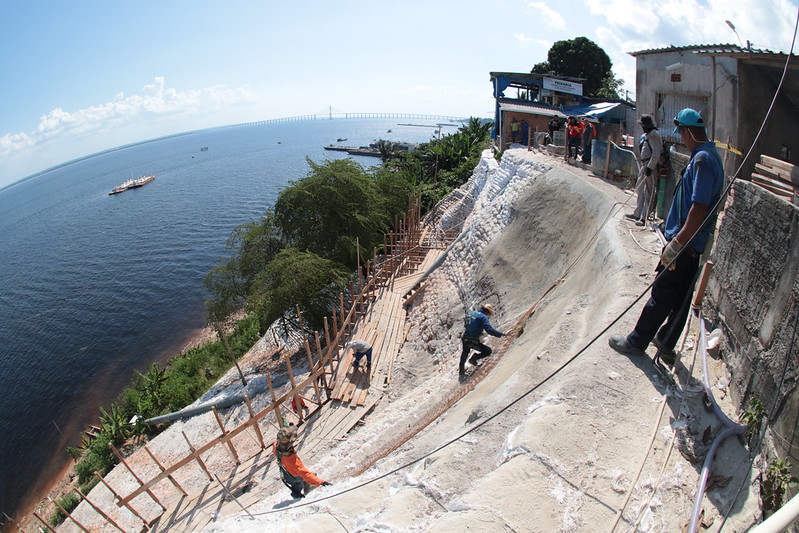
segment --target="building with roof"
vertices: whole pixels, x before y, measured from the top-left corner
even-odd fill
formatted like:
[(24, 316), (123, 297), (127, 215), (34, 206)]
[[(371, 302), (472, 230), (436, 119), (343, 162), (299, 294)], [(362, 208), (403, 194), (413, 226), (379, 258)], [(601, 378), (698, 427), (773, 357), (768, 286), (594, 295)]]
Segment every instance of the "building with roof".
[[(557, 117), (562, 124), (570, 115), (591, 117), (598, 125), (598, 138), (618, 138), (631, 114), (629, 110), (633, 106), (629, 101), (587, 98), (583, 94), (583, 78), (527, 73), (490, 72), (490, 78), (494, 88), (495, 108), (494, 128), (492, 136), (498, 149), (504, 149), (514, 140), (526, 144), (530, 132), (548, 132), (547, 124), (552, 117)], [(512, 129), (514, 121), (521, 124), (514, 137)], [(612, 127), (603, 127), (603, 125), (615, 125)]]
[[(761, 153), (795, 164), (799, 163), (799, 81), (799, 65), (794, 54), (789, 62), (787, 54), (728, 44), (716, 45), (696, 45), (643, 50), (629, 53), (636, 58), (636, 90), (638, 114), (650, 113), (655, 117), (664, 141), (679, 142), (679, 136), (673, 134), (673, 119), (681, 108), (690, 107), (699, 110), (706, 122), (709, 137), (730, 145), (744, 154), (752, 145), (774, 96), (787, 63), (787, 75), (783, 87), (761, 138), (753, 148), (754, 157), (748, 161), (742, 173), (746, 178), (751, 172)], [(743, 159), (731, 151), (725, 169), (731, 175)], [(636, 135), (641, 133), (639, 125)]]

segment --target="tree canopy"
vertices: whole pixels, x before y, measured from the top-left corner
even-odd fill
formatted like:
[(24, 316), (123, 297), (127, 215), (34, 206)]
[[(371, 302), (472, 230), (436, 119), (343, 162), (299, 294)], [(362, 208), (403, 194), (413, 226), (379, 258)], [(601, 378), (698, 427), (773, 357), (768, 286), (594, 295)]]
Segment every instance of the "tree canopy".
[(477, 164), (481, 152), (487, 145), (492, 123), (473, 118), (454, 134), (422, 144), (412, 151), (396, 151), (386, 144), (386, 161), (377, 169), (368, 171), (350, 159), (336, 159), (319, 164), (307, 159), (310, 170), (306, 177), (289, 183), (279, 194), (275, 204), (260, 220), (241, 225), (234, 230), (227, 244), (230, 256), (219, 261), (204, 279), (210, 296), (207, 302), (209, 319), (214, 323), (222, 322), (232, 312), (244, 308), (257, 315), (261, 331), (299, 305), (311, 325), (316, 326), (330, 302), (357, 266), (357, 257), (371, 257), (373, 248), (380, 248), (395, 216), (406, 213), (410, 194), (421, 197), (424, 210), (429, 209), (448, 192), (466, 182)]
[[(583, 87), (583, 93), (587, 96), (607, 96), (608, 89), (612, 87), (612, 83), (604, 81), (609, 78), (616, 81), (612, 71), (612, 62), (604, 50), (592, 41), (585, 37), (577, 37), (573, 39), (558, 41), (553, 44), (548, 53), (547, 61), (535, 65), (530, 72), (542, 74), (553, 73), (557, 75), (584, 78)], [(616, 92), (615, 97), (619, 97)]]

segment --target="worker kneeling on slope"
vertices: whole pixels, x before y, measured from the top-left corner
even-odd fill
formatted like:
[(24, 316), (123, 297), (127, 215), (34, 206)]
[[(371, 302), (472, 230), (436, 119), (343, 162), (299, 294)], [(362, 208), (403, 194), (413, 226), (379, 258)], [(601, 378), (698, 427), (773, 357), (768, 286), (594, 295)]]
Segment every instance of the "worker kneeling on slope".
[(290, 424), (278, 431), (276, 440), (273, 445), (273, 452), (277, 459), (283, 483), (290, 489), (293, 498), (303, 498), (312, 488), (320, 485), (327, 486), (331, 484), (316, 476), (306, 468), (296, 453), (294, 443), (297, 437), (297, 429), (294, 424)]
[(465, 363), (469, 354), (474, 350), (478, 351), (469, 359), (469, 363), (473, 365), (477, 365), (479, 360), (484, 358), (490, 356), (492, 352), (491, 348), (481, 342), (481, 336), (484, 331), (489, 334), (496, 337), (502, 337), (504, 333), (493, 328), (488, 318), (494, 314), (493, 306), (490, 304), (483, 304), (478, 311), (473, 311), (467, 316), (466, 323), (466, 328), (462, 338), (463, 348), (460, 360), (459, 369), (459, 373), (462, 377), (465, 372)]

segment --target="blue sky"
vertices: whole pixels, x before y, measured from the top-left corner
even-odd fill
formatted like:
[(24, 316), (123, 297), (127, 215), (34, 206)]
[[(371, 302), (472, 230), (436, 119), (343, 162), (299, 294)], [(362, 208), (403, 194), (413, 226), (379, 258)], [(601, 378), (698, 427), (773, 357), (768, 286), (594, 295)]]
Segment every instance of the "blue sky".
[(633, 0), (577, 0), (549, 3), (527, 0), (404, 0), (400, 2), (336, 1), (270, 2), (266, 0), (101, 2), (21, 1), (1, 0), (0, 13), (0, 187), (60, 163), (123, 144), (196, 129), (289, 116), (335, 112), (391, 112), (490, 117), (493, 107), (489, 71), (527, 72), (536, 63), (544, 61), (553, 42), (585, 35), (603, 48), (612, 59), (614, 72), (627, 82), (625, 89), (634, 95), (634, 59), (626, 53), (658, 46), (739, 42), (724, 20), (731, 20), (744, 44), (748, 38), (755, 47), (788, 51), (797, 12), (797, 0), (662, 0), (656, 3)]

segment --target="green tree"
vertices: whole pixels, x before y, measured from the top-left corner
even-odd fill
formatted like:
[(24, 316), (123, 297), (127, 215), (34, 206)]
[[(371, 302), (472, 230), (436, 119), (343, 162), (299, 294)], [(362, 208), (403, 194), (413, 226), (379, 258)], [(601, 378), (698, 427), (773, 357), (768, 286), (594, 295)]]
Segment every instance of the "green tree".
[(293, 247), (282, 249), (258, 277), (248, 300), (248, 304), (258, 315), (262, 323), (262, 331), (274, 322), (293, 310), (295, 305), (300, 306), (308, 323), (314, 328), (321, 328), (323, 317), (329, 314), (329, 302), (333, 301), (338, 293), (345, 285), (349, 278), (344, 266), (308, 251), (303, 252)]
[(624, 84), (624, 79), (616, 78), (611, 74), (602, 80), (602, 83), (595, 96), (602, 98), (608, 98), (621, 99), (621, 88)]
[(595, 43), (585, 37), (578, 37), (571, 40), (556, 41), (549, 50), (547, 61), (535, 65), (531, 72), (542, 74), (554, 73), (555, 75), (584, 78), (583, 87), (583, 93), (587, 96), (597, 96), (605, 79), (609, 77), (613, 78), (611, 60), (604, 50)]
[(280, 193), (274, 207), (275, 221), (291, 245), (301, 250), (308, 250), (321, 257), (341, 263), (352, 269), (356, 267), (357, 258), (356, 241), (361, 245), (361, 257), (365, 252), (370, 253), (373, 246), (382, 241), (382, 235), (387, 232), (391, 221), (384, 211), (375, 180), (357, 163), (349, 159), (332, 160), (321, 165), (307, 159), (311, 170), (308, 176), (298, 181), (292, 181), (289, 186)]

